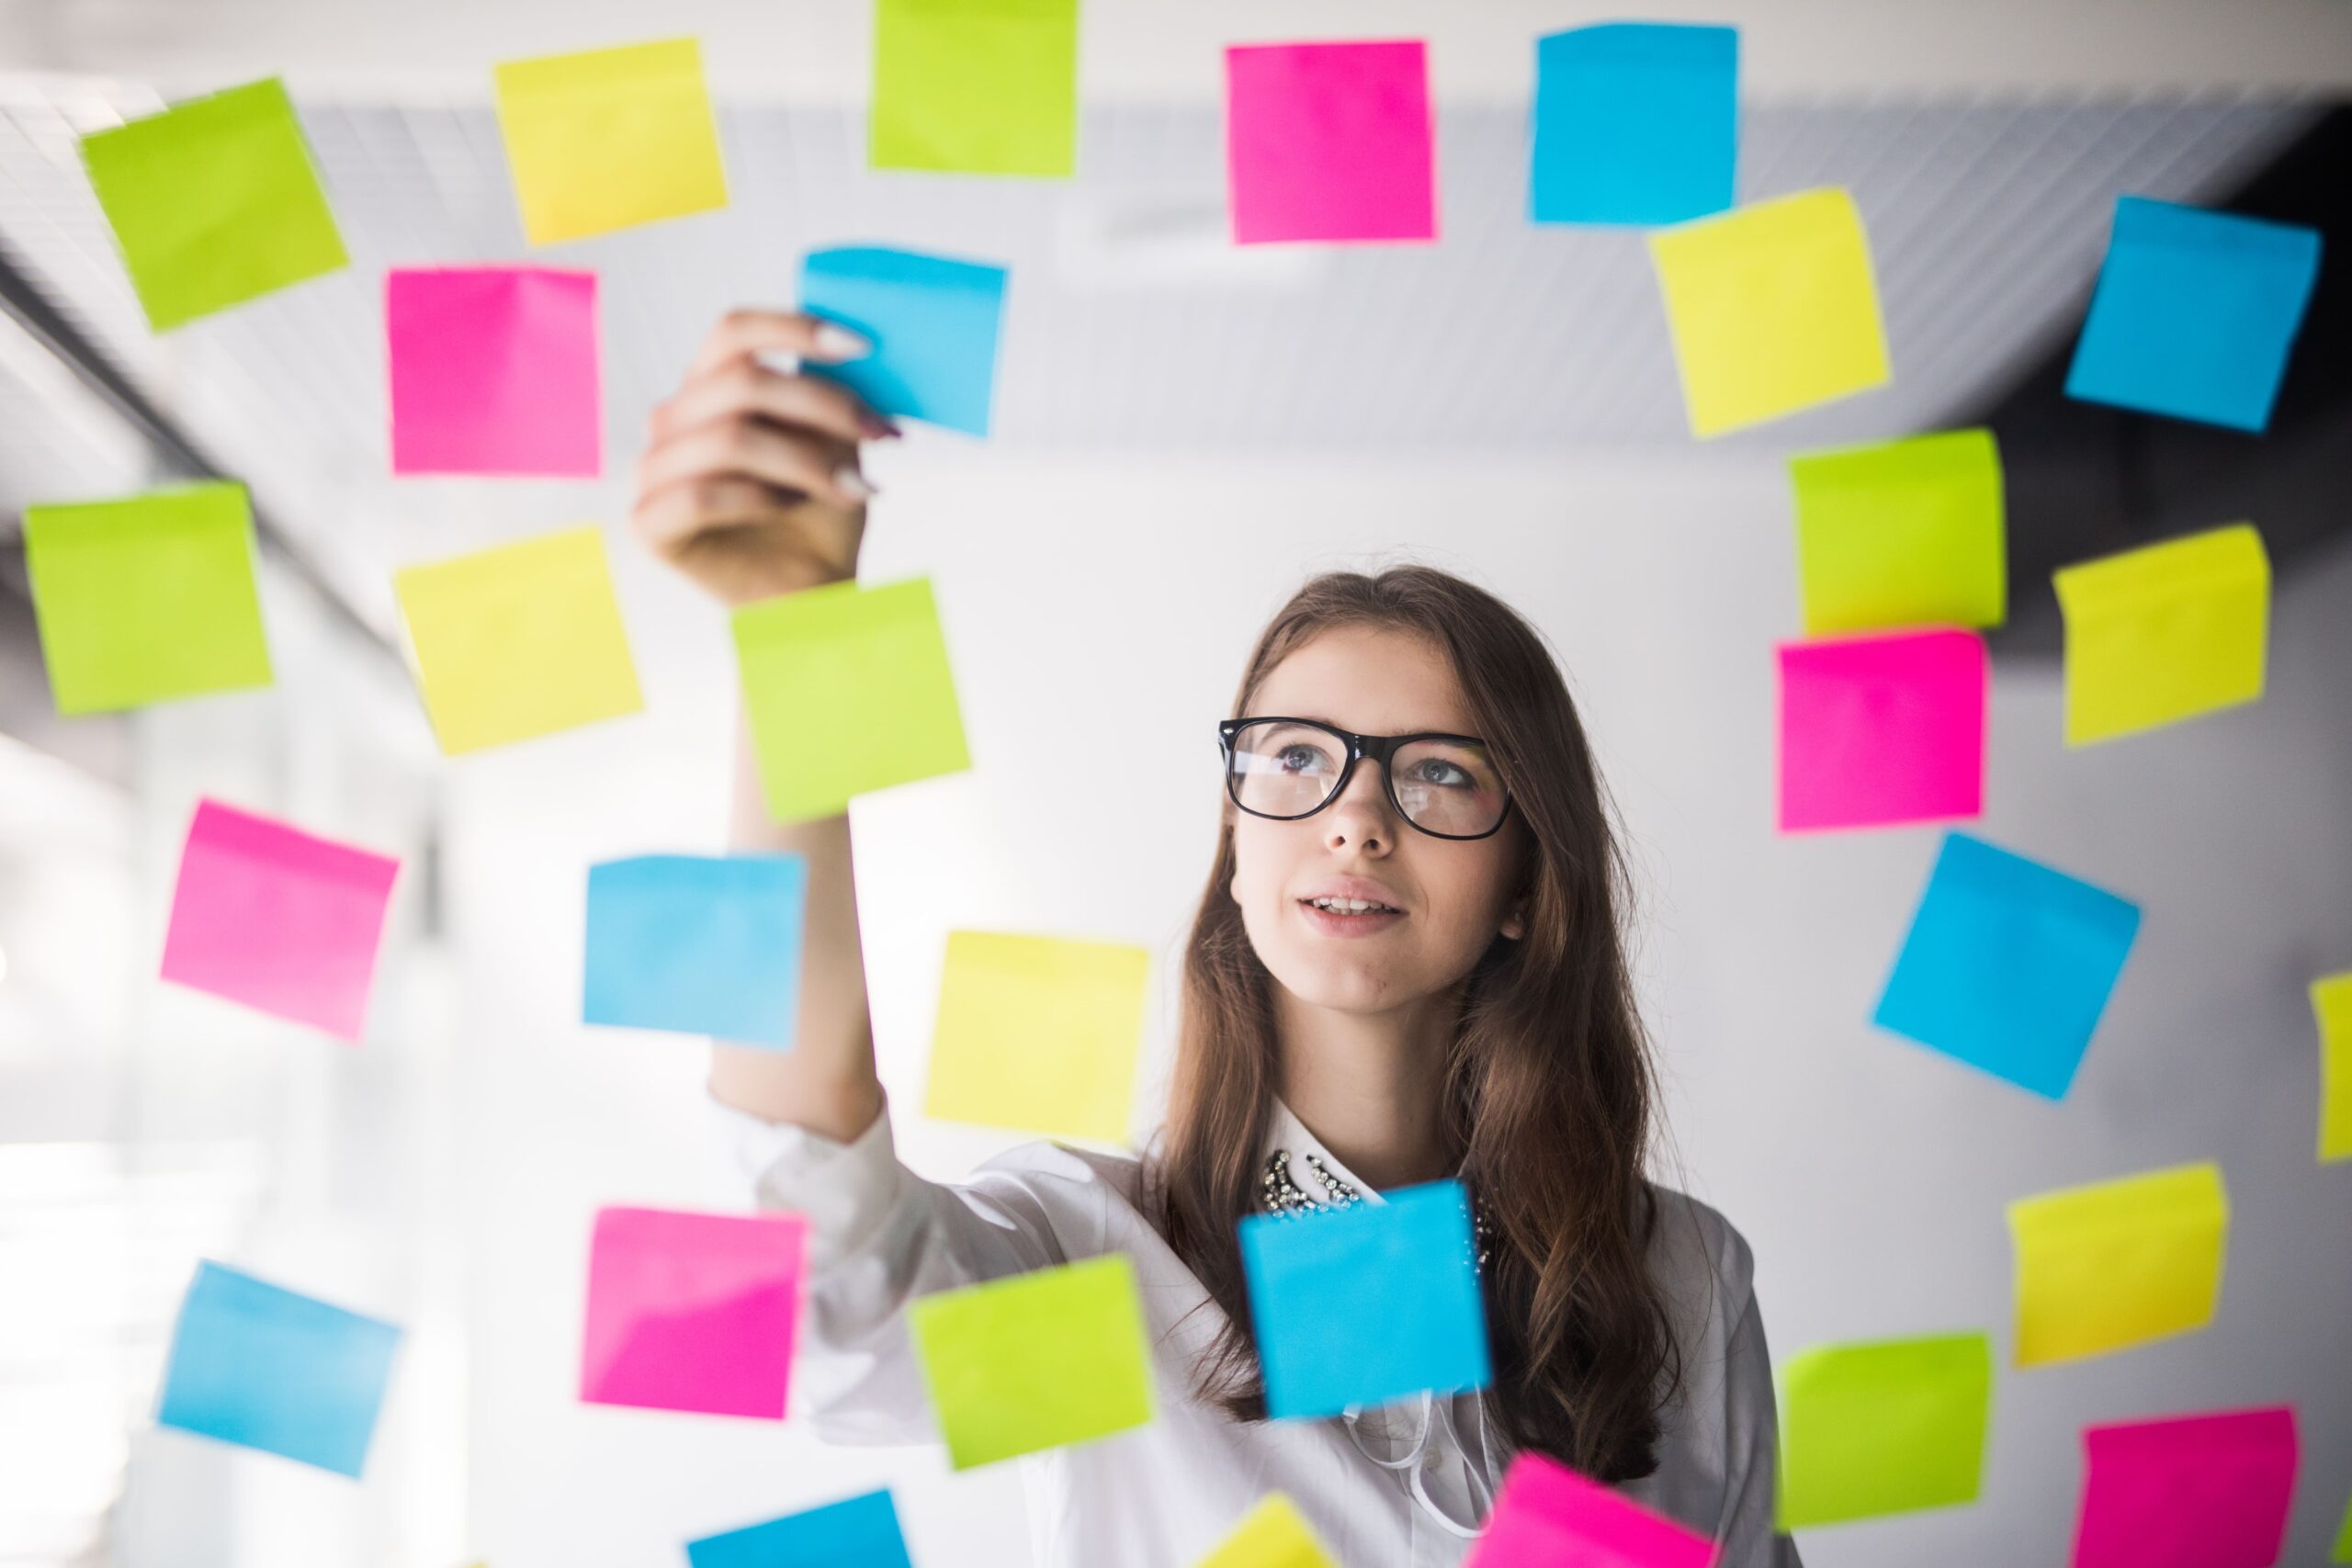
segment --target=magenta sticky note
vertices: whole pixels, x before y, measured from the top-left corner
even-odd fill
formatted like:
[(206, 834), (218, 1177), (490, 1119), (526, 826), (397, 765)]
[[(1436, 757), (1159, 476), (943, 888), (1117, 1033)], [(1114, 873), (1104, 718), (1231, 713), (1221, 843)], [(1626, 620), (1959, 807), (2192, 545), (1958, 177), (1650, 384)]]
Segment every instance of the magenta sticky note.
[(394, 473), (594, 477), (600, 473), (602, 425), (595, 274), (523, 265), (391, 269), (385, 281)]
[(780, 1419), (785, 1418), (807, 1226), (799, 1215), (740, 1215), (618, 1207), (598, 1212), (593, 1238), (580, 1397), (589, 1403)]
[(1784, 833), (1977, 817), (1982, 813), (1987, 658), (1982, 637), (1973, 631), (1935, 629), (1784, 644), (1780, 649), (1780, 827)]
[(2087, 1427), (2082, 1435), (2086, 1462), (2072, 1568), (2272, 1568), (2283, 1548), (2301, 1451), (2294, 1413), (2290, 1405)]
[(1295, 241), (1430, 241), (1436, 237), (1432, 135), (1424, 42), (1418, 40), (1231, 46), (1227, 50), (1228, 167), (1233, 238), (1239, 243)]
[(308, 834), (275, 821), (204, 799), (194, 815), (178, 870), (161, 967), (161, 977), (354, 1041), (361, 1036), (389, 900), (399, 866), (397, 859)]
[(1466, 1557), (1463, 1568), (1710, 1568), (1716, 1557), (1714, 1542), (1543, 1455), (1524, 1451), (1512, 1461), (1483, 1535)]

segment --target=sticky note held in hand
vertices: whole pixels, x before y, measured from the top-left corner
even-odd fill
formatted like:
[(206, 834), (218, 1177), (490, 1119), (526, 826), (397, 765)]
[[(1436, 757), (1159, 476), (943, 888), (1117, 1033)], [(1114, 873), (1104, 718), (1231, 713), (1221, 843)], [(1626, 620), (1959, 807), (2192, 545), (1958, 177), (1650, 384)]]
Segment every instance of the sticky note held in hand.
[(2084, 1479), (2071, 1568), (2269, 1568), (2281, 1562), (2301, 1455), (2294, 1411), (2281, 1406), (2089, 1427), (2083, 1432)]
[(1790, 1359), (1781, 1376), (1781, 1451), (1776, 1525), (1784, 1531), (1860, 1518), (1962, 1505), (1974, 1500), (1980, 1491), (1993, 1381), (1990, 1340), (1982, 1332), (1818, 1347)]
[(869, 164), (875, 168), (1065, 178), (1073, 173), (1077, 135), (1077, 0), (877, 0), (875, 10), (874, 70), (868, 124)]
[(386, 276), (386, 305), (394, 473), (594, 477), (601, 471), (602, 422), (595, 273), (534, 267), (393, 268)]
[(2230, 1212), (2221, 1170), (2210, 1162), (2172, 1168), (2132, 1177), (2045, 1193), (2013, 1202), (2008, 1209), (2016, 1267), (2016, 1366), (2031, 1367), (2107, 1353), (2199, 1329), (2211, 1322), (2221, 1292)]
[(598, 1211), (593, 1234), (580, 1387), (582, 1402), (783, 1420), (786, 1413), (808, 1224), (797, 1214), (741, 1215), (616, 1207)]
[(1737, 90), (1738, 31), (1730, 27), (1609, 22), (1548, 35), (1539, 39), (1529, 209), (1535, 222), (1650, 226), (1679, 222), (1726, 210), (1734, 205), (1738, 133)]
[(2066, 740), (2070, 746), (2106, 740), (2256, 700), (2265, 687), (2271, 578), (2268, 559), (2257, 530), (2242, 524), (2171, 540), (2061, 570), (2052, 576), (2065, 625)]
[(252, 518), (243, 486), (208, 481), (114, 501), (28, 507), (25, 518), (26, 558), (42, 651), (58, 712), (73, 716), (266, 685), (274, 681), (256, 588)]
[(1794, 494), (1804, 619), (1807, 637), (1930, 626), (1994, 626), (2007, 618), (2007, 559), (2004, 480), (1994, 436), (1989, 430), (1969, 429), (1792, 457), (1788, 465)]
[(927, 1116), (1107, 1142), (1125, 1140), (1145, 1009), (1148, 953), (1137, 946), (957, 930), (949, 933), (923, 1111)]
[(1780, 696), (1780, 828), (1783, 833), (1976, 818), (1982, 812), (1988, 660), (1982, 638), (1972, 631), (1932, 629), (1782, 645), (1778, 651)]
[(543, 245), (725, 207), (729, 190), (697, 41), (678, 39), (501, 63), (494, 69), (496, 108), (528, 243)]
[(1235, 46), (1226, 50), (1227, 166), (1232, 233), (1235, 243), (1431, 241), (1437, 237), (1432, 129), (1424, 42), (1407, 39)]
[(795, 1042), (808, 870), (804, 856), (744, 854), (732, 856), (651, 855), (598, 863), (589, 869), (583, 974), (584, 1022), (708, 1035), (731, 1043), (787, 1049)]
[(870, 353), (851, 360), (806, 364), (806, 372), (841, 383), (882, 414), (914, 418), (980, 437), (989, 433), (1007, 273), (1001, 266), (880, 247), (845, 247), (811, 252), (803, 260), (799, 284), (804, 310), (854, 331), (872, 345)]

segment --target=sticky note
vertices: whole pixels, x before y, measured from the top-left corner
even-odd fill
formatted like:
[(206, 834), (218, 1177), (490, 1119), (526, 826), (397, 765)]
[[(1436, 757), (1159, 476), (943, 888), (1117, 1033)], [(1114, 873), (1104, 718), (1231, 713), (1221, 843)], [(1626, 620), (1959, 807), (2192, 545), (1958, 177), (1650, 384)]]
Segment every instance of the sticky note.
[(948, 936), (923, 1112), (931, 1117), (1116, 1143), (1126, 1137), (1145, 1010), (1148, 953), (1137, 946), (957, 930)]
[(2347, 1503), (2346, 1513), (2329, 1559), (2330, 1564), (2352, 1564), (2352, 1503)]
[(589, 1023), (711, 1035), (731, 1043), (788, 1048), (794, 1041), (797, 1010), (807, 875), (806, 858), (793, 854), (726, 856), (652, 855), (597, 863), (589, 868), (584, 952), (583, 1021)]
[(273, 677), (256, 589), (252, 521), (245, 490), (235, 483), (208, 481), (114, 501), (29, 506), (25, 513), (25, 550), (40, 637), (58, 712), (68, 716), (271, 684)]
[(838, 381), (884, 415), (910, 417), (978, 436), (989, 434), (1007, 273), (1001, 266), (879, 247), (848, 247), (811, 252), (803, 260), (799, 283), (803, 310), (856, 331), (874, 346), (869, 355), (848, 362), (805, 365), (806, 372)]
[(380, 1409), (401, 1332), (396, 1325), (316, 1300), (213, 1262), (200, 1261), (175, 1320), (157, 1416), (157, 1424), (277, 1455), (354, 1478), (360, 1476)]
[(2071, 1568), (2268, 1568), (2281, 1561), (2300, 1455), (2299, 1437), (2292, 1407), (2276, 1407), (2091, 1427), (2083, 1432), (2086, 1468)]
[(2264, 687), (2270, 589), (2269, 563), (2259, 535), (2251, 525), (2241, 524), (2165, 542), (2058, 570), (2052, 577), (2065, 625), (2066, 739), (2069, 746), (2092, 743), (2256, 700)]
[(593, 272), (516, 266), (395, 268), (387, 274), (386, 297), (393, 468), (396, 474), (469, 474), (594, 477), (601, 471), (602, 417), (597, 324), (597, 278)]
[(777, 821), (800, 821), (842, 814), (854, 795), (967, 769), (970, 765), (943, 634), (929, 581), (919, 578), (872, 588), (844, 581), (741, 606), (731, 615), (741, 683), (767, 808)]
[(2005, 481), (1992, 432), (1973, 428), (1792, 457), (1789, 467), (1794, 497), (1804, 630), (1809, 637), (1923, 626), (1994, 626), (2004, 622), (2007, 605)]
[(1890, 373), (1870, 252), (1860, 213), (1844, 189), (1821, 188), (1747, 206), (1727, 214), (1657, 231), (1648, 240), (1663, 294), (1692, 434), (1707, 438), (1885, 384)]
[(1977, 817), (1982, 807), (1988, 656), (1977, 633), (1953, 629), (1931, 629), (1781, 645), (1778, 651), (1780, 699), (1780, 828), (1783, 833)]
[(1302, 241), (1433, 241), (1437, 236), (1431, 118), (1424, 43), (1419, 39), (1234, 46), (1226, 51), (1227, 169), (1233, 239), (1239, 244)]
[(2352, 970), (2314, 981), (2309, 988), (2319, 1034), (2322, 1089), (2318, 1157), (2324, 1162), (2352, 1158)]
[(580, 1389), (582, 1402), (781, 1420), (785, 1417), (807, 1225), (797, 1213), (724, 1214), (609, 1206), (597, 1212), (593, 1233)]
[(399, 865), (397, 859), (328, 840), (205, 799), (194, 813), (178, 869), (161, 966), (163, 978), (356, 1042), (362, 1033), (387, 908)]
[(687, 1542), (688, 1568), (912, 1568), (890, 1493), (878, 1490), (757, 1525)]
[[(1326, 1212), (1252, 1215), (1240, 1220), (1241, 1250), (1270, 1410), (1274, 1418), (1319, 1417), (1428, 1392), (1449, 1393), (1487, 1386), (1491, 1375), (1466, 1193), (1458, 1182), (1448, 1180), (1393, 1190), (1381, 1201), (1365, 1201)], [(1333, 1311), (1333, 1303), (1376, 1302), (1378, 1313)]]
[(1074, 171), (1077, 121), (1078, 0), (876, 0), (874, 17), (874, 67), (868, 126), (868, 159), (873, 168), (1067, 178)]
[(1464, 1560), (1463, 1568), (1711, 1568), (1716, 1560), (1713, 1541), (1538, 1452), (1525, 1451), (1512, 1459), (1483, 1533)]
[(1734, 205), (1738, 132), (1737, 91), (1738, 31), (1733, 27), (1609, 22), (1555, 33), (1538, 39), (1531, 186), (1531, 218), (1537, 222), (1625, 225), (1668, 225), (1727, 210)]
[(82, 158), (152, 330), (162, 332), (346, 265), (347, 255), (290, 101), (280, 80), (273, 78), (175, 105), (164, 112), (82, 138)]
[(1220, 1545), (1196, 1564), (1194, 1568), (1339, 1568), (1337, 1564), (1289, 1496), (1278, 1492), (1266, 1495), (1244, 1517)]
[(1784, 1531), (1860, 1518), (1960, 1505), (1973, 1501), (1980, 1489), (1991, 1402), (1993, 1359), (1988, 1337), (1979, 1332), (1815, 1347), (1791, 1358), (1781, 1371), (1780, 1485), (1776, 1528)]
[(1968, 835), (1948, 833), (1875, 1014), (1874, 1023), (2053, 1100), (2064, 1097), (2137, 934), (2139, 907), (2109, 892)]
[(1151, 1382), (1143, 1314), (1131, 1264), (1124, 1255), (1113, 1254), (920, 1298), (909, 1309), (910, 1323), (930, 1396), (954, 1469), (961, 1470), (1045, 1449), (1087, 1441), (1144, 1425), (1153, 1417)]
[(642, 701), (599, 530), (586, 525), (396, 572), (395, 585), (423, 696), (441, 750), (453, 756), (639, 711)]
[(2031, 1367), (2101, 1354), (2199, 1329), (2212, 1319), (2222, 1285), (2230, 1209), (2220, 1168), (2205, 1162), (2019, 1199), (2007, 1208), (2016, 1265), (2016, 1366)]
[(496, 108), (528, 243), (541, 246), (726, 206), (729, 190), (697, 42), (678, 39), (498, 64), (494, 71)]
[(2107, 254), (2068, 375), (2065, 391), (2072, 398), (2252, 432), (2265, 429), (2316, 280), (2323, 242), (2317, 230), (2127, 195), (2118, 199)]

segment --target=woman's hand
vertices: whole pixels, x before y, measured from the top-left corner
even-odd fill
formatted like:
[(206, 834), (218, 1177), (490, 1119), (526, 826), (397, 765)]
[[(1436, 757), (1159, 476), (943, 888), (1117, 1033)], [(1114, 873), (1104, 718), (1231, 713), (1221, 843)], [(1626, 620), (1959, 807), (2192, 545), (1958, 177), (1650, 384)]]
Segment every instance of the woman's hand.
[(706, 340), (678, 391), (654, 411), (640, 467), (631, 525), (643, 541), (728, 607), (826, 583), (854, 580), (867, 499), (874, 493), (859, 469), (859, 442), (898, 436), (899, 431), (849, 391), (827, 380), (768, 368), (754, 355), (766, 350), (815, 360), (850, 359), (870, 351), (855, 334), (805, 314), (740, 309), (726, 315)]

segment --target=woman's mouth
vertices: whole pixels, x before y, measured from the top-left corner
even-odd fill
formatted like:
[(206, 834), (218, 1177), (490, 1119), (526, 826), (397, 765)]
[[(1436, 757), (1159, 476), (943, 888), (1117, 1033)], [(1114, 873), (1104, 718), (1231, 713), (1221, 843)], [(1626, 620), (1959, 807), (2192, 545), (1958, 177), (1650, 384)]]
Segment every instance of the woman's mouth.
[(1406, 918), (1403, 911), (1363, 900), (1329, 898), (1296, 901), (1310, 927), (1326, 934), (1340, 936), (1363, 936), (1385, 930)]

